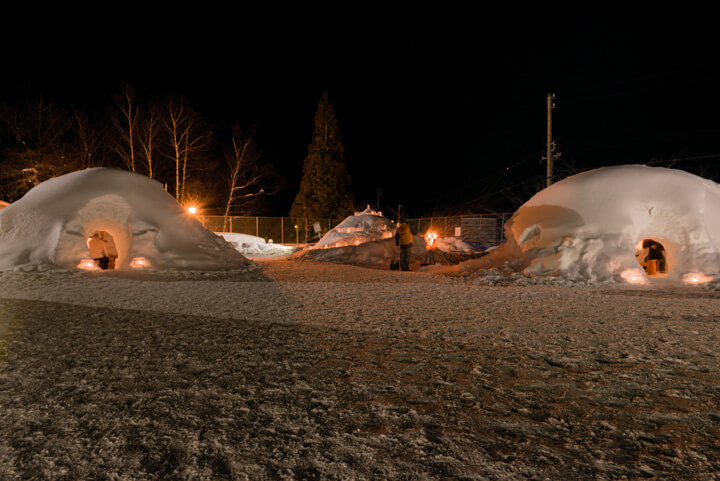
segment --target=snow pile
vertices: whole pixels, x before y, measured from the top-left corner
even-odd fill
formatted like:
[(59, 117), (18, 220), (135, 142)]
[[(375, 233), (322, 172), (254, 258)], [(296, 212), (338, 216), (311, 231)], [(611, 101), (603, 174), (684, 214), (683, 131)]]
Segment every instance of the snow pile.
[[(389, 268), (391, 261), (399, 260), (400, 248), (395, 245), (394, 237), (390, 238), (361, 243), (357, 245), (352, 244), (336, 247), (314, 248), (304, 250), (298, 253), (294, 258), (300, 260), (322, 261), (381, 268)], [(410, 252), (410, 269), (417, 269), (424, 260), (426, 252), (424, 239), (420, 236), (413, 235), (413, 246)], [(391, 237), (395, 233), (391, 231)]]
[(21, 199), (0, 211), (0, 270), (20, 268), (27, 269), (45, 265), (72, 268), (90, 257), (86, 239), (94, 231), (106, 231), (114, 239), (118, 253), (117, 268), (128, 269), (135, 265), (133, 259), (142, 258), (145, 266), (161, 269), (211, 270), (245, 268), (250, 262), (220, 237), (208, 231), (166, 192), (159, 183), (145, 176), (121, 170), (105, 168), (92, 168), (54, 178), (42, 183), (31, 190)]
[(220, 232), (215, 233), (221, 236), (235, 248), (239, 252), (246, 257), (254, 258), (267, 257), (274, 257), (290, 255), (298, 249), (292, 246), (286, 246), (281, 244), (267, 243), (264, 238), (259, 237), (246, 234)]
[(472, 246), (461, 240), (455, 237), (445, 237), (436, 239), (434, 247), (438, 250), (447, 253), (463, 252), (464, 253), (474, 252), (475, 250)]
[[(396, 229), (395, 223), (368, 207), (367, 209), (348, 217), (325, 235), (317, 244), (295, 255), (294, 259), (331, 262), (374, 267), (389, 268), (391, 261), (399, 259), (399, 248), (395, 244), (394, 234)], [(410, 257), (411, 263), (418, 267), (425, 257), (425, 240), (420, 236), (414, 235)]]
[(701, 273), (710, 279), (720, 277), (720, 185), (683, 171), (637, 165), (626, 165), (598, 169), (569, 177), (541, 191), (522, 206), (505, 225), (506, 242), (481, 259), (464, 263), (461, 270), (499, 268), (531, 275), (557, 275), (570, 280), (592, 282), (614, 280), (643, 283), (648, 280), (635, 255), (644, 239), (652, 239), (662, 244), (666, 250), (668, 279), (681, 280)]
[(395, 223), (368, 207), (367, 209), (348, 217), (334, 228), (324, 235), (313, 248), (337, 247), (356, 245), (369, 242), (392, 238), (395, 230)]

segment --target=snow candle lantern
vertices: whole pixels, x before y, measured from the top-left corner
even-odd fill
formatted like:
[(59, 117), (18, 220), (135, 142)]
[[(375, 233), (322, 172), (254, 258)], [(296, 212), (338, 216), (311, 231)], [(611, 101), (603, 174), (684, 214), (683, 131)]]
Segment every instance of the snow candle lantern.
[(710, 282), (713, 278), (701, 273), (692, 272), (687, 274), (683, 278), (683, 282), (689, 284), (698, 284)]

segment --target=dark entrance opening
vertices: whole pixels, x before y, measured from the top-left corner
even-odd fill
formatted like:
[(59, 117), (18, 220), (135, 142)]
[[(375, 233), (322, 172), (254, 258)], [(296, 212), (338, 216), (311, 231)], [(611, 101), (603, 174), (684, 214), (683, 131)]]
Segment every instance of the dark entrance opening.
[(636, 253), (636, 257), (648, 276), (667, 274), (667, 260), (665, 248), (662, 244), (652, 239), (644, 239), (642, 242), (642, 246)]

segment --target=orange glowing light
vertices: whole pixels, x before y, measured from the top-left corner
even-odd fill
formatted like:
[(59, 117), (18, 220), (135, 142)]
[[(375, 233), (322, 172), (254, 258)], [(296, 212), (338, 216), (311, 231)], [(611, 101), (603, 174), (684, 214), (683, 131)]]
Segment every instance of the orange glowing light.
[(196, 206), (189, 206), (187, 210), (188, 210), (189, 213), (194, 215), (195, 214), (199, 211), (198, 210)]
[(701, 273), (687, 273), (683, 278), (683, 282), (690, 284), (698, 284), (710, 282), (713, 278), (709, 276), (705, 275)]
[(146, 258), (142, 257), (134, 257), (129, 265), (133, 268), (145, 268), (150, 267), (150, 264)]
[(100, 270), (99, 266), (92, 260), (84, 259), (80, 261), (80, 263), (76, 267), (85, 270)]
[(425, 238), (427, 248), (432, 249), (438, 237), (437, 233), (431, 232), (427, 232)]
[(647, 282), (642, 270), (638, 269), (627, 269), (620, 274), (620, 275), (627, 283), (632, 284), (639, 285), (646, 284)]

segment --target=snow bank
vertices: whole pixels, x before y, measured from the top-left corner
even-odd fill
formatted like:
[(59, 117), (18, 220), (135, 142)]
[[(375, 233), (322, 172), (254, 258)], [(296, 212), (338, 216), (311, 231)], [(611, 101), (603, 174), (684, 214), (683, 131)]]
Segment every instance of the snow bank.
[(275, 257), (289, 255), (296, 251), (297, 247), (287, 246), (281, 244), (267, 243), (264, 238), (259, 237), (246, 234), (219, 232), (215, 233), (222, 237), (234, 247), (239, 252), (246, 257), (256, 258), (261, 257)]
[(247, 266), (250, 262), (220, 237), (208, 231), (166, 192), (159, 183), (145, 176), (121, 170), (106, 168), (92, 168), (54, 178), (40, 184), (27, 193), (24, 197), (0, 211), (0, 270), (46, 265), (73, 268), (90, 255), (85, 239), (93, 232), (100, 230), (108, 232), (114, 240), (119, 254), (117, 264), (119, 269), (130, 269), (133, 258), (144, 258), (145, 264), (158, 269), (185, 269), (198, 270), (237, 269)]
[[(399, 248), (395, 244), (394, 236), (396, 228), (396, 224), (385, 217), (379, 212), (372, 210), (369, 206), (365, 210), (348, 217), (330, 231), (315, 245), (295, 255), (294, 259), (333, 262), (338, 263), (385, 268), (389, 268), (391, 261), (399, 259)], [(417, 268), (424, 259), (425, 253), (425, 241), (421, 236), (413, 235), (414, 242), (410, 257), (411, 264), (415, 263)]]
[(505, 225), (506, 242), (481, 259), (464, 263), (461, 270), (500, 268), (532, 275), (558, 275), (571, 280), (588, 281), (627, 280), (634, 283), (648, 280), (634, 255), (644, 239), (652, 239), (664, 245), (667, 258), (668, 278), (678, 280), (685, 278), (692, 273), (701, 273), (711, 278), (720, 276), (720, 185), (683, 171), (637, 165), (626, 165), (598, 169), (569, 177), (541, 191), (522, 206)]
[(435, 248), (440, 251), (447, 253), (464, 252), (464, 253), (475, 252), (475, 249), (469, 244), (455, 237), (436, 238), (435, 244)]
[(385, 217), (379, 212), (374, 211), (368, 207), (366, 210), (357, 213), (347, 218), (323, 236), (313, 248), (337, 247), (353, 245), (358, 245), (363, 243), (392, 238), (395, 230), (395, 223)]
[[(394, 238), (366, 242), (356, 245), (344, 245), (337, 247), (314, 248), (304, 250), (295, 255), (294, 259), (303, 260), (321, 261), (381, 268), (389, 268), (391, 261), (399, 260), (400, 248), (396, 246)], [(413, 235), (413, 246), (410, 253), (410, 259), (411, 269), (417, 269), (424, 260), (426, 251), (424, 239), (420, 236)]]

